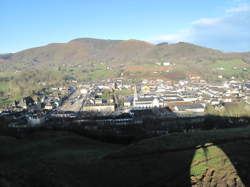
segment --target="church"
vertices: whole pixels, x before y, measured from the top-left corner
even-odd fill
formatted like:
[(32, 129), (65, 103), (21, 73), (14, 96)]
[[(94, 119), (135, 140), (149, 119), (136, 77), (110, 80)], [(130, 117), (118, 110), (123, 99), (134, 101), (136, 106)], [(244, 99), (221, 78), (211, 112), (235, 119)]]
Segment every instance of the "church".
[(147, 109), (156, 107), (160, 107), (160, 102), (158, 98), (152, 97), (138, 97), (136, 86), (135, 85), (134, 97), (133, 104), (133, 108), (136, 109)]

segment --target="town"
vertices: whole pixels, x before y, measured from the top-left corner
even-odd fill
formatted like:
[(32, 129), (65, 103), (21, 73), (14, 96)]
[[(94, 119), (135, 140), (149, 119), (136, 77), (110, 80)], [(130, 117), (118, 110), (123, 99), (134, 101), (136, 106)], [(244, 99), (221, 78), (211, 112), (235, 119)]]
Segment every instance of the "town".
[[(176, 82), (161, 79), (153, 80), (148, 80), (144, 79), (136, 83), (130, 83), (130, 81), (119, 78), (112, 80), (95, 81), (80, 83), (74, 80), (70, 81), (68, 87), (58, 87), (44, 88), (34, 93), (34, 95), (25, 97), (20, 101), (15, 101), (13, 104), (1, 109), (1, 116), (6, 122), (10, 128), (19, 128), (48, 127), (56, 124), (60, 127), (68, 126), (74, 122), (84, 124), (85, 128), (90, 128), (89, 124), (94, 122), (98, 127), (102, 126), (124, 126), (141, 124), (147, 122), (146, 118), (151, 117), (155, 119), (161, 119), (169, 124), (171, 120), (183, 119), (187, 121), (187, 118), (198, 119), (198, 123), (207, 115), (218, 114), (228, 106), (241, 103), (245, 106), (250, 106), (250, 81), (242, 81), (234, 79), (215, 83), (210, 83), (202, 79), (200, 75), (194, 74), (189, 74), (187, 79)], [(239, 116), (239, 113), (232, 116), (233, 117)], [(215, 113), (211, 113), (211, 107)], [(64, 121), (67, 119), (70, 123)], [(166, 133), (166, 129), (162, 132)]]
[(191, 1), (145, 0), (87, 0), (59, 1), (1, 0), (0, 59), (0, 187), (166, 187), (250, 187), (250, 17), (250, 0)]

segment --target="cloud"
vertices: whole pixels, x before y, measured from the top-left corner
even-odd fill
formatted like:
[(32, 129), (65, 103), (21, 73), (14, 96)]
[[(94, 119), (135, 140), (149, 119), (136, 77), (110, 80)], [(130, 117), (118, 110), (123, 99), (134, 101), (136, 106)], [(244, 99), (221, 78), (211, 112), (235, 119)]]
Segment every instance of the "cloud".
[(241, 5), (237, 7), (226, 9), (226, 12), (229, 13), (242, 12), (246, 11), (250, 11), (250, 5), (246, 4), (242, 4), (244, 5)]
[(250, 35), (249, 31), (250, 25), (250, 6), (245, 4), (243, 7), (243, 5), (231, 8), (226, 10), (224, 17), (212, 18), (202, 18), (194, 21), (190, 23), (190, 27), (184, 31), (180, 31), (174, 34), (166, 34), (154, 39), (154, 41), (157, 41), (177, 42), (181, 41), (193, 43), (207, 47), (219, 49), (225, 51), (250, 51)]
[(234, 5), (234, 6), (225, 10), (226, 13), (234, 13), (241, 12), (250, 11), (250, 5), (248, 1), (246, 0), (232, 0), (232, 1)]
[(199, 24), (200, 25), (212, 25), (217, 23), (221, 20), (218, 18), (202, 18), (198, 20), (192, 22), (191, 24), (195, 25)]
[(182, 31), (178, 31), (178, 33), (173, 34), (169, 34), (163, 35), (156, 37), (150, 41), (154, 43), (159, 43), (163, 41), (168, 41), (166, 42), (174, 43), (180, 41), (186, 41), (190, 39), (190, 35), (189, 30), (180, 30)]

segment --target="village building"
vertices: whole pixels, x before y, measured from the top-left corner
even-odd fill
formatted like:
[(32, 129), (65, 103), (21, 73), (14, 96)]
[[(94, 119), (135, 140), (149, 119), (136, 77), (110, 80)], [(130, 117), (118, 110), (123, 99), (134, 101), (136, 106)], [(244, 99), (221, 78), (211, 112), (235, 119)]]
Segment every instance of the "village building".
[(128, 107), (127, 108), (132, 106), (133, 104), (133, 97), (126, 97), (124, 101), (124, 107)]
[(158, 98), (150, 97), (142, 97), (144, 98), (139, 97), (139, 98), (134, 100), (134, 107), (137, 108), (149, 108), (160, 107), (160, 102)]
[(102, 104), (103, 103), (103, 99), (102, 98), (99, 98), (95, 99), (94, 103), (97, 105)]
[(163, 62), (163, 66), (170, 66), (172, 64), (169, 62)]
[(188, 76), (189, 80), (193, 83), (197, 83), (200, 82), (201, 78), (201, 76), (197, 74), (188, 74)]
[(204, 113), (205, 111), (205, 106), (201, 104), (178, 104), (180, 105), (176, 105), (172, 108), (174, 108), (174, 111), (179, 112), (185, 112), (200, 113)]
[(53, 106), (49, 103), (47, 103), (44, 107), (45, 110), (52, 110), (53, 108)]
[(98, 112), (114, 112), (115, 110), (115, 105), (113, 104), (103, 104), (95, 105), (87, 104), (89, 105), (84, 105), (82, 108), (83, 111), (86, 111), (91, 112), (89, 111)]

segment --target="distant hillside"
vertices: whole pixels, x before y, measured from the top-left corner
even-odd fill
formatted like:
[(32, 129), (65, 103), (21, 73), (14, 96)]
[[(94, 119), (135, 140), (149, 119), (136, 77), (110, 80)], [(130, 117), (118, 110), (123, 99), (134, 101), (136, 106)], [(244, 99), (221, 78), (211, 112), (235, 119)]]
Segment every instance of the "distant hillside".
[(16, 53), (0, 55), (1, 62), (24, 63), (53, 63), (82, 63), (82, 64), (93, 61), (120, 62), (125, 64), (131, 62), (135, 63), (140, 62), (148, 62), (160, 60), (169, 60), (183, 62), (187, 60), (200, 61), (219, 59), (241, 58), (250, 64), (250, 53), (224, 53), (220, 51), (182, 42), (175, 44), (170, 44), (164, 43), (157, 45), (151, 44), (143, 41), (133, 40), (105, 40), (86, 38), (79, 38), (66, 43), (55, 43), (40, 47), (24, 50)]
[(28, 49), (26, 50), (11, 54), (5, 54), (0, 56), (1, 61), (13, 63), (22, 63), (27, 64), (44, 63), (61, 64), (65, 63), (72, 64), (83, 64), (98, 61), (120, 61), (125, 60), (125, 62), (142, 55), (144, 51), (154, 46), (153, 45), (142, 41), (130, 40), (126, 41), (112, 40), (104, 40), (84, 38), (82, 39), (76, 39), (71, 41), (67, 43), (57, 43), (35, 48)]
[[(128, 77), (136, 78), (145, 76), (153, 78), (165, 77), (169, 79), (182, 78), (188, 73), (196, 73), (203, 74), (206, 78), (215, 75), (219, 74), (222, 72), (213, 73), (213, 69), (209, 68), (210, 65), (222, 60), (226, 63), (229, 61), (238, 61), (245, 64), (242, 68), (250, 69), (250, 52), (246, 53), (225, 53), (221, 51), (203, 47), (187, 43), (181, 42), (174, 44), (163, 43), (156, 45), (147, 42), (136, 40), (106, 40), (87, 38), (79, 38), (66, 43), (55, 43), (40, 47), (25, 50), (15, 53), (0, 55), (0, 62), (1, 64), (0, 71), (5, 72), (9, 70), (12, 71), (25, 71), (32, 68), (51, 69), (50, 66), (55, 72), (57, 67), (66, 66), (73, 66), (80, 65), (81, 69), (72, 74), (78, 76), (76, 72), (96, 72), (97, 68), (94, 67), (99, 64), (104, 64), (103, 69), (104, 71), (109, 65), (115, 69), (113, 76), (120, 76), (120, 72), (124, 71), (124, 66), (139, 65), (143, 67), (138, 69), (140, 69), (141, 75), (129, 72), (125, 74)], [(159, 74), (145, 74), (149, 71), (142, 69), (149, 65), (153, 66), (157, 63), (159, 64), (164, 62), (170, 62), (176, 67), (172, 67), (167, 71), (158, 71), (159, 68), (151, 71)], [(246, 73), (245, 79), (249, 72), (238, 72), (225, 73), (226, 77), (237, 76)], [(89, 77), (96, 79), (89, 74), (84, 73), (84, 77)], [(131, 69), (131, 67), (125, 67), (125, 69)], [(99, 75), (97, 71), (94, 75)], [(214, 70), (216, 71), (216, 66)]]

